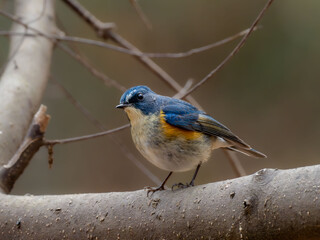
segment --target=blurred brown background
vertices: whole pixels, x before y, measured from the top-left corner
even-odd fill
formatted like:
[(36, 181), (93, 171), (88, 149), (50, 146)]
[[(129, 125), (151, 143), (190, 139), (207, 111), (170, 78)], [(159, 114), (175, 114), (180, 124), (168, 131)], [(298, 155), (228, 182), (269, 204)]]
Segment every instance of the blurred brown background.
[[(320, 73), (320, 23), (319, 18), (320, 2), (316, 0), (298, 1), (283, 0), (274, 2), (261, 22), (263, 28), (255, 32), (236, 56), (211, 80), (192, 94), (209, 114), (232, 129), (239, 136), (258, 150), (268, 155), (268, 159), (253, 159), (239, 154), (242, 163), (248, 174), (263, 168), (291, 168), (319, 163), (320, 111), (319, 107)], [(149, 30), (143, 25), (129, 1), (83, 1), (81, 3), (102, 20), (116, 23), (118, 32), (142, 50), (146, 52), (179, 52), (198, 47), (223, 39), (249, 27), (266, 2), (249, 0), (239, 1), (212, 1), (170, 0), (154, 1), (139, 0), (139, 4), (153, 25), (153, 29)], [(51, 194), (93, 192), (128, 191), (156, 185), (129, 160), (120, 150), (119, 146), (106, 136), (88, 141), (56, 146), (54, 150), (54, 164), (52, 169), (48, 169), (46, 149), (42, 149), (35, 157), (14, 188), (13, 194)], [(99, 80), (94, 77), (77, 62), (57, 48), (54, 54), (52, 69), (52, 76), (64, 86), (98, 119), (111, 129), (128, 122), (124, 112), (114, 109), (122, 93), (113, 87), (107, 87)], [(118, 81), (126, 87), (143, 84), (164, 95), (175, 94), (167, 85), (132, 57), (124, 54), (92, 46), (77, 44), (80, 51), (87, 56), (94, 65), (108, 76)], [(51, 80), (48, 85), (43, 101), (52, 117), (46, 136), (49, 139), (57, 139), (93, 133), (98, 131), (66, 98)], [(153, 59), (182, 85), (190, 78), (199, 81), (220, 62), (233, 48), (239, 40), (187, 58), (177, 59)], [(200, 184), (232, 178), (235, 176), (224, 154), (219, 150), (214, 152), (211, 159), (200, 171), (196, 184)], [(65, 28), (69, 35), (97, 39), (94, 32), (65, 5), (61, 1), (57, 1), (57, 14), (60, 27)], [(137, 151), (133, 145), (130, 133), (128, 129), (114, 135), (149, 169), (162, 180), (167, 174), (148, 163)], [(0, 62), (1, 66), (6, 62), (8, 47), (8, 38), (0, 37)], [(193, 172), (187, 172), (173, 175), (168, 185), (178, 182), (190, 181)], [(0, 16), (0, 30), (9, 30), (10, 22)], [(11, 1), (1, 1), (0, 8), (12, 12)]]

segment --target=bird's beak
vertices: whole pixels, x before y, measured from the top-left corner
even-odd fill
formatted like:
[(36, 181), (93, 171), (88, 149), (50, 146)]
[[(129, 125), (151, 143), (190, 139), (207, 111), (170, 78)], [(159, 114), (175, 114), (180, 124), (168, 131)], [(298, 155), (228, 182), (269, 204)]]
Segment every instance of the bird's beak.
[(129, 106), (129, 104), (122, 103), (122, 104), (117, 105), (116, 108), (121, 108), (122, 109)]

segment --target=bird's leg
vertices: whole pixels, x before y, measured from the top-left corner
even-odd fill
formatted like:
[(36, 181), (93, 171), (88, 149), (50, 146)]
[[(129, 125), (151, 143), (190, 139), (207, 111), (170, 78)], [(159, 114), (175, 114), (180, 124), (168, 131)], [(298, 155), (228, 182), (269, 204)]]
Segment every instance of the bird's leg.
[(194, 182), (199, 170), (201, 166), (201, 161), (197, 166), (197, 167), (191, 181), (189, 184), (189, 186), (194, 186)]
[(189, 183), (184, 184), (180, 182), (181, 183), (175, 184), (172, 186), (172, 191), (174, 188), (175, 187), (176, 187), (180, 189), (181, 188), (187, 188), (193, 186), (194, 186), (194, 182), (199, 170), (201, 166), (201, 164), (200, 162), (197, 166), (197, 167), (192, 178), (191, 182)]
[(172, 174), (174, 172), (170, 172), (168, 175), (159, 187), (154, 188), (150, 187), (145, 187), (146, 190), (147, 188), (147, 196), (148, 196), (150, 192), (155, 193), (153, 192), (160, 191), (164, 190), (164, 187), (167, 181)]

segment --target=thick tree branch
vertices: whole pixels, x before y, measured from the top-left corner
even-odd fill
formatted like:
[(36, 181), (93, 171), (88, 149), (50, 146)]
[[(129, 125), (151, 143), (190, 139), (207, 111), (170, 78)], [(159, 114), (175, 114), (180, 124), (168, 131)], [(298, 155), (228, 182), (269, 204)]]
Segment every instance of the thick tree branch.
[[(53, 45), (52, 41), (42, 37), (18, 36), (11, 36), (10, 60), (2, 76), (0, 82), (0, 165), (6, 164), (17, 150), (21, 143), (31, 122), (32, 118), (39, 106), (47, 82)], [(21, 21), (30, 26), (44, 33), (52, 34), (56, 31), (54, 17), (54, 0), (49, 0), (45, 1), (41, 0), (15, 0), (15, 15), (20, 17)], [(33, 33), (34, 31), (27, 29), (20, 24), (13, 24), (12, 31), (17, 32), (22, 32), (24, 31)], [(32, 61), (29, 60), (32, 55)]]
[(89, 194), (50, 196), (13, 196), (0, 194), (1, 209), (0, 222), (0, 239), (15, 239), (150, 239), (257, 239), (261, 240), (268, 239), (320, 239), (320, 178), (320, 165), (287, 170), (264, 169), (252, 175), (235, 179), (174, 191), (168, 190), (156, 193), (149, 199), (145, 191), (117, 193)]

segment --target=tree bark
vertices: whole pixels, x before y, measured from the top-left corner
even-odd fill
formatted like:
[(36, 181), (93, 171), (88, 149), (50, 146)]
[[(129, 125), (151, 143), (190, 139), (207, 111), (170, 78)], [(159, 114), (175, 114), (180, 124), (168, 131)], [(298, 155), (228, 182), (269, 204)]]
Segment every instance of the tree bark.
[(168, 190), (156, 193), (149, 199), (145, 191), (114, 193), (90, 194), (47, 196), (13, 196), (0, 194), (0, 239), (142, 239), (277, 239), (320, 239), (320, 165), (287, 170), (263, 169), (253, 175), (174, 191)]
[[(17, 150), (25, 136), (33, 116), (39, 107), (47, 82), (50, 67), (53, 44), (53, 42), (41, 36), (16, 36), (11, 37), (9, 56), (9, 61), (3, 74), (0, 81), (0, 165), (5, 165)], [(15, 0), (15, 16), (19, 16), (21, 21), (27, 24), (31, 27), (39, 30), (44, 33), (51, 34), (55, 32), (54, 0)], [(24, 27), (20, 24), (13, 24), (12, 31), (29, 33), (33, 31)]]

